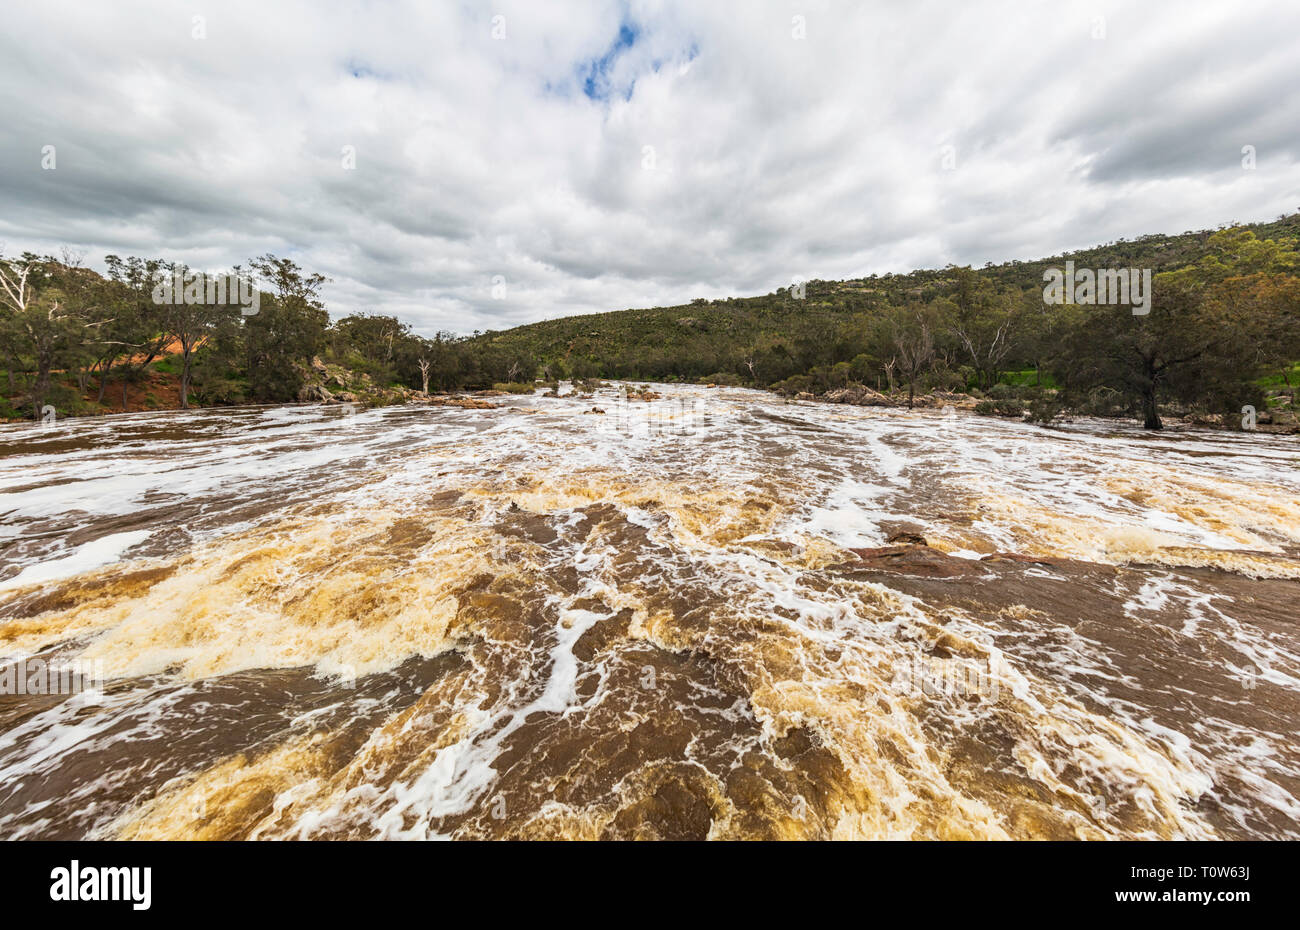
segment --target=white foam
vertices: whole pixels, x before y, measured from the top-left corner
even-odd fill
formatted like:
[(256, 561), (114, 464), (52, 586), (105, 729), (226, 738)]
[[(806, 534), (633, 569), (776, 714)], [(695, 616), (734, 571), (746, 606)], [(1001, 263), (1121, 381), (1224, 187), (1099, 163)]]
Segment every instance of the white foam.
[(71, 555), (25, 567), (17, 576), (0, 582), (0, 590), (7, 590), (70, 577), (105, 566), (120, 560), (123, 553), (151, 536), (153, 531), (142, 530), (111, 534), (81, 545)]

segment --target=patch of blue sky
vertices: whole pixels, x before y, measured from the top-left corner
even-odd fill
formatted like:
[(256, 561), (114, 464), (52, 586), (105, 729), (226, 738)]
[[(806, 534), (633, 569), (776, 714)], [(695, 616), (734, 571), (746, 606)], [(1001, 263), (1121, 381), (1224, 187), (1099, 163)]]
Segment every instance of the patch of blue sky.
[[(580, 93), (591, 101), (602, 103), (618, 97), (629, 101), (633, 95), (638, 75), (623, 65), (625, 57), (646, 37), (643, 28), (635, 22), (625, 20), (620, 23), (616, 36), (606, 50), (600, 55), (580, 62), (573, 66), (570, 77), (559, 81), (546, 81), (542, 87), (547, 95), (569, 98)], [(641, 69), (649, 73), (656, 73), (673, 62), (694, 60), (699, 54), (698, 44), (693, 42), (681, 55), (659, 55), (641, 65)]]
[[(618, 59), (635, 45), (641, 34), (641, 28), (634, 23), (625, 21), (620, 24), (616, 38), (608, 50), (601, 56), (580, 64), (576, 70), (581, 80), (582, 92), (590, 99), (599, 101), (607, 99), (619, 90), (613, 86), (611, 73)], [(635, 79), (622, 89), (625, 98), (630, 98)]]
[(392, 75), (382, 72), (364, 62), (349, 58), (343, 65), (344, 70), (356, 79), (372, 79), (382, 81), (392, 80)]

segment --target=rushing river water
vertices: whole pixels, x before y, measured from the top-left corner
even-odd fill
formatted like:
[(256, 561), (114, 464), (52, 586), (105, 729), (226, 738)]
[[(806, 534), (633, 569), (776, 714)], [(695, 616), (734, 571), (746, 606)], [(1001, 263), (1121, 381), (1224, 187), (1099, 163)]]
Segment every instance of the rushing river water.
[(1081, 422), (1055, 430), (976, 416), (796, 403), (744, 390), (664, 387), (661, 400), (499, 397), (500, 409), (283, 407), (145, 414), (0, 428), (0, 651), (10, 682), (37, 668), (92, 667), (103, 686), (70, 693), (0, 693), (0, 837), (343, 838), (526, 837), (683, 838), (912, 837), (921, 838), (1300, 837), (1300, 447), (1294, 438), (1211, 432), (1148, 433), (1115, 423)]

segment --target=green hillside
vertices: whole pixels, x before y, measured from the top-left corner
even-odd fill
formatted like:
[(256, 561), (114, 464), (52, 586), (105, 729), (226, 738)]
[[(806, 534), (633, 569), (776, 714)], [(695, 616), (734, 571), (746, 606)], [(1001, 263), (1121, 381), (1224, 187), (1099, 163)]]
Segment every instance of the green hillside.
[[(807, 281), (804, 299), (797, 299), (784, 289), (766, 295), (710, 301), (701, 299), (679, 306), (623, 310), (554, 319), (479, 335), (470, 342), (509, 354), (538, 358), (550, 375), (595, 376), (664, 381), (736, 378), (768, 385), (818, 367), (847, 363), (870, 350), (870, 326), (886, 309), (914, 302), (928, 303), (951, 293), (958, 283), (952, 267), (837, 281)], [(1030, 261), (1012, 261), (979, 269), (975, 272), (998, 291), (1015, 290), (1037, 300), (1043, 287), (1043, 271), (1072, 259), (1080, 268), (1148, 267), (1158, 274), (1193, 264), (1209, 254), (1212, 229), (1172, 235), (1153, 234)], [(1260, 239), (1300, 239), (1300, 212), (1270, 222), (1241, 225)], [(1034, 367), (1036, 354), (1023, 345), (1008, 361), (1007, 369)]]

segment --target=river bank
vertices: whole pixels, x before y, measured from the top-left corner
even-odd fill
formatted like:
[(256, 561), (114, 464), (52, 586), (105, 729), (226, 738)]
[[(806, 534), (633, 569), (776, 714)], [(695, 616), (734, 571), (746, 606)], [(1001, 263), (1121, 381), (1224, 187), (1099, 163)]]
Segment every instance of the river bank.
[[(1136, 417), (1116, 412), (1075, 413), (1052, 411), (1043, 416), (1038, 400), (1055, 392), (1025, 392), (1003, 384), (986, 396), (959, 392), (930, 391), (909, 397), (905, 391), (881, 392), (864, 385), (852, 383), (822, 392), (774, 393), (790, 402), (832, 404), (873, 408), (962, 411), (987, 416), (1057, 424), (1091, 416), (1131, 423)], [(490, 399), (524, 391), (525, 385), (507, 385), (512, 391), (490, 389), (427, 392), (398, 384), (378, 385), (369, 375), (315, 358), (302, 369), (302, 384), (297, 393), (296, 403), (344, 406), (352, 410), (408, 404), (489, 409), (496, 404)], [(179, 408), (180, 376), (166, 367), (154, 367), (137, 380), (113, 385), (104, 392), (107, 402), (100, 404), (97, 389), (82, 393), (76, 412), (54, 406), (52, 420)], [(1175, 428), (1202, 428), (1255, 431), (1281, 435), (1300, 434), (1300, 419), (1293, 407), (1294, 393), (1289, 387), (1268, 390), (1265, 407), (1257, 411), (1248, 426), (1246, 417), (1175, 409), (1165, 412), (1165, 423)], [(559, 382), (536, 382), (534, 392), (550, 397), (590, 400), (595, 385), (608, 387), (611, 383), (591, 378), (580, 383), (564, 382), (563, 393)], [(266, 403), (203, 403), (192, 401), (188, 409), (229, 409), (266, 407)], [(629, 381), (623, 385), (632, 401), (656, 398), (650, 386)], [(0, 422), (31, 422), (31, 417), (0, 417)], [(712, 390), (721, 386), (706, 382), (700, 386)], [(11, 410), (17, 398), (10, 398), (7, 404)]]

